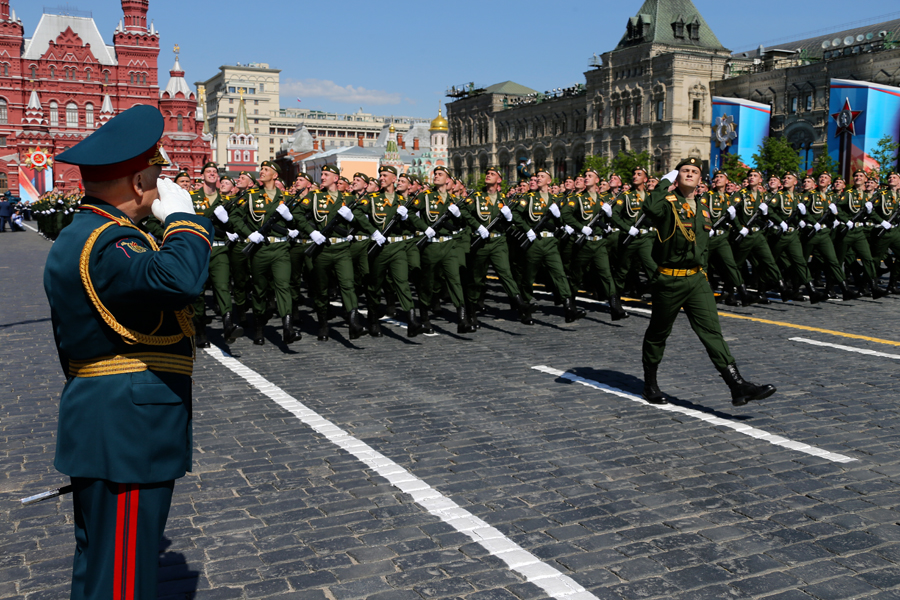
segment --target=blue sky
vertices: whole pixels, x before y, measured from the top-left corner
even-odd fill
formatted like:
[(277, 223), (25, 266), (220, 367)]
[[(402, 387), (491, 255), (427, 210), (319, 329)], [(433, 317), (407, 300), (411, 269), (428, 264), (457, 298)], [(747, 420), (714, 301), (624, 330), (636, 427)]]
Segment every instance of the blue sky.
[[(282, 106), (352, 113), (360, 108), (375, 114), (432, 118), (450, 86), (472, 82), (482, 86), (510, 80), (541, 91), (583, 82), (590, 56), (612, 49), (623, 35), (627, 19), (638, 12), (643, 0), (603, 2), (580, 0), (496, 2), (491, 0), (442, 2), (400, 0), (384, 3), (350, 0), (339, 3), (284, 2), (257, 3), (222, 0), (214, 4), (168, 0), (150, 0), (149, 15), (161, 35), (160, 78), (163, 87), (174, 59), (172, 47), (179, 43), (181, 64), (189, 84), (210, 78), (225, 64), (263, 62), (281, 70)], [(736, 51), (754, 48), (761, 43), (814, 37), (818, 30), (832, 31), (880, 16), (885, 20), (900, 18), (900, 7), (895, 0), (877, 0), (858, 5), (836, 0), (802, 1), (760, 0), (750, 3), (731, 0), (693, 0), (723, 46)], [(122, 14), (120, 2), (113, 0), (71, 0), (68, 6), (91, 12), (106, 42), (111, 43), (113, 31)], [(53, 5), (53, 0), (39, 1), (11, 0), (11, 5), (23, 21), (27, 38), (34, 32), (44, 4)], [(848, 6), (861, 6), (860, 12), (848, 16)]]

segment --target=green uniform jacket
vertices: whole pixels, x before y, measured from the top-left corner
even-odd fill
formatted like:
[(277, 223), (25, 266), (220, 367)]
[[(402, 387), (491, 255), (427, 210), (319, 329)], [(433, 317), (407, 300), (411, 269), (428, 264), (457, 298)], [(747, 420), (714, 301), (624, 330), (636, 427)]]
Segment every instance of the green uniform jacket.
[[(587, 225), (597, 212), (605, 205), (608, 198), (605, 198), (603, 194), (598, 194), (596, 199), (592, 198), (589, 193), (585, 192), (584, 194), (572, 195), (567, 198), (561, 210), (561, 218), (564, 223), (575, 229), (576, 234), (580, 234), (583, 227)], [(605, 222), (605, 216), (599, 219), (595, 224), (595, 236), (604, 232), (601, 230), (597, 230), (597, 226), (602, 226)]]
[[(44, 273), (44, 285), (50, 306), (55, 340), (62, 368), (67, 377), (60, 402), (55, 468), (72, 477), (96, 478), (123, 483), (154, 483), (181, 477), (190, 466), (192, 448), (191, 429), (191, 375), (187, 374), (151, 370), (117, 374), (110, 367), (95, 376), (71, 376), (80, 361), (91, 361), (138, 353), (156, 353), (167, 360), (190, 365), (193, 350), (191, 336), (184, 336), (175, 312), (188, 306), (202, 291), (208, 275), (212, 226), (207, 219), (188, 213), (175, 213), (167, 219), (162, 249), (154, 252), (151, 241), (119, 210), (94, 198), (86, 198), (82, 208), (50, 249)], [(115, 323), (136, 332), (157, 336), (174, 336), (173, 343), (155, 345), (127, 343)], [(89, 238), (103, 226), (88, 256), (86, 283), (80, 273), (80, 260)], [(103, 318), (99, 304), (107, 308), (112, 324)], [(94, 301), (88, 294), (89, 287), (97, 292)]]
[(822, 220), (822, 227), (830, 227), (836, 218), (829, 209), (829, 205), (834, 201), (833, 194), (829, 192), (824, 193), (814, 190), (803, 195), (802, 202), (806, 208), (807, 213), (804, 219), (810, 227)]
[[(413, 206), (418, 221), (416, 227), (424, 226), (421, 230), (431, 227), (440, 216), (447, 211), (450, 204), (458, 201), (458, 197), (450, 193), (442, 200), (439, 193), (429, 191), (418, 196)], [(435, 232), (437, 236), (449, 236), (465, 227), (464, 209), (461, 209), (461, 216), (458, 218), (451, 215)]]
[[(462, 216), (473, 231), (477, 230), (479, 226), (487, 227), (500, 213), (501, 208), (507, 205), (509, 201), (502, 192), (498, 192), (493, 200), (487, 193), (477, 192), (467, 197), (464, 209), (462, 209)], [(493, 233), (500, 233), (499, 225), (506, 220), (501, 215), (501, 222), (498, 222), (498, 229)]]
[[(224, 197), (218, 191), (212, 200), (209, 200), (202, 189), (191, 192), (191, 198), (194, 205), (195, 213), (211, 220), (214, 228), (214, 239), (217, 241), (227, 241), (226, 232), (230, 231), (229, 227), (230, 223), (222, 223), (214, 214), (215, 208), (222, 205), (230, 199), (230, 197)], [(231, 216), (228, 220), (231, 221)]]
[[(867, 212), (865, 204), (870, 201), (868, 193), (864, 191), (860, 192), (852, 189), (846, 189), (839, 197), (835, 203), (838, 209), (838, 217), (841, 221), (846, 223), (856, 218), (860, 211)], [(865, 224), (862, 221), (860, 225)]]
[[(709, 208), (713, 224), (718, 221), (733, 203), (731, 195), (724, 192), (718, 192), (714, 190), (708, 190), (701, 198), (701, 202)], [(730, 219), (726, 219), (720, 226), (721, 231), (725, 229), (730, 221)]]
[(678, 269), (690, 269), (699, 266), (705, 269), (708, 262), (709, 233), (712, 223), (708, 207), (698, 199), (696, 203), (696, 211), (692, 211), (678, 188), (671, 192), (667, 191), (672, 182), (664, 179), (643, 203), (642, 209), (657, 229), (658, 241), (654, 243), (652, 254), (654, 260), (661, 268)]
[(322, 231), (326, 225), (336, 218), (340, 219), (340, 223), (331, 232), (329, 237), (346, 237), (352, 233), (352, 224), (339, 215), (338, 211), (341, 207), (353, 204), (356, 198), (353, 194), (337, 192), (336, 199), (332, 199), (326, 191), (313, 191), (295, 204), (292, 213), (295, 218), (296, 228), (308, 236), (314, 231)]
[(636, 222), (639, 217), (642, 205), (646, 200), (650, 196), (651, 192), (646, 192), (643, 201), (637, 192), (630, 191), (618, 194), (611, 219), (615, 225), (622, 231), (627, 233)]
[[(737, 213), (734, 223), (737, 230), (747, 226), (748, 222), (756, 212), (760, 204), (764, 202), (769, 204), (766, 193), (761, 190), (754, 195), (749, 189), (744, 188), (734, 193), (731, 197), (731, 203), (735, 208)], [(775, 211), (769, 210), (767, 215), (759, 215), (751, 226), (751, 229), (765, 230), (767, 223), (767, 219), (778, 225), (782, 220), (776, 215)]]
[[(541, 219), (545, 212), (549, 211), (551, 206), (555, 204), (561, 208), (563, 200), (561, 196), (548, 193), (548, 197), (545, 202), (539, 192), (529, 192), (523, 197), (513, 209), (514, 223), (526, 232), (531, 230)], [(544, 225), (542, 231), (550, 232), (555, 230), (559, 225), (561, 218), (551, 217), (550, 221)]]
[[(894, 192), (890, 190), (877, 190), (871, 200), (874, 206), (873, 212), (869, 216), (869, 221), (871, 225), (880, 226), (883, 222), (891, 219), (897, 209), (900, 202), (900, 191)], [(896, 220), (893, 225), (897, 224)]]
[[(259, 230), (269, 217), (275, 214), (276, 208), (288, 198), (277, 188), (271, 202), (263, 189), (252, 188), (244, 192), (247, 201), (240, 205), (229, 218), (229, 224), (233, 220), (234, 231), (244, 239), (248, 238), (250, 234)], [(288, 229), (297, 229), (296, 220), (286, 224), (283, 219), (279, 219), (268, 235), (272, 236), (283, 237), (287, 235)]]

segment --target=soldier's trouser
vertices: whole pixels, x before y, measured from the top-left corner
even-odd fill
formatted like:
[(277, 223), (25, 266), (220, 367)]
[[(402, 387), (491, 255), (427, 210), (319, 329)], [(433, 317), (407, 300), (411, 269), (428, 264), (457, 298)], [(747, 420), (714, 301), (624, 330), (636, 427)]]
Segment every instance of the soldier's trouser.
[(521, 291), (528, 302), (533, 301), (533, 286), (538, 270), (541, 266), (545, 267), (551, 279), (553, 285), (564, 300), (572, 296), (572, 292), (565, 274), (558, 248), (558, 241), (552, 237), (536, 239), (527, 250), (524, 259)]
[(825, 265), (827, 278), (834, 284), (838, 284), (845, 281), (845, 276), (840, 263), (837, 258), (834, 246), (828, 230), (822, 230), (817, 232), (810, 238), (802, 242), (804, 256), (812, 256), (817, 259)]
[(271, 288), (274, 293), (279, 317), (283, 317), (291, 314), (291, 299), (290, 288), (291, 266), (288, 242), (274, 242), (259, 249), (251, 260), (251, 268), (253, 283), (252, 301), (254, 315), (261, 315), (266, 311), (267, 293)]
[(842, 239), (837, 241), (835, 245), (835, 249), (837, 257), (839, 263), (850, 262), (849, 251), (851, 250), (861, 262), (866, 276), (874, 282), (877, 278), (877, 273), (875, 263), (871, 253), (865, 232), (862, 228), (856, 228), (846, 233)]
[(652, 257), (652, 250), (656, 234), (656, 232), (643, 234), (634, 239), (625, 247), (619, 246), (617, 260), (617, 267), (615, 273), (615, 284), (618, 289), (624, 289), (627, 275), (631, 269), (634, 258), (637, 257), (640, 261), (648, 280), (652, 280), (656, 274), (657, 265)]
[(643, 340), (642, 355), (643, 364), (658, 365), (662, 360), (667, 340), (680, 309), (684, 308), (692, 328), (705, 347), (710, 358), (717, 369), (722, 369), (735, 362), (722, 335), (713, 293), (702, 271), (688, 277), (677, 277), (659, 274), (651, 284), (652, 294), (652, 314)]
[(354, 274), (349, 242), (340, 242), (324, 248), (313, 258), (311, 271), (312, 277), (312, 291), (315, 309), (317, 313), (327, 311), (328, 301), (329, 276), (333, 274), (340, 290), (343, 306), (348, 312), (358, 308), (358, 300), (355, 290)]
[(304, 252), (309, 245), (301, 243), (292, 244), (289, 252), (291, 267), (291, 272), (290, 287), (292, 306), (297, 309), (300, 304), (301, 291), (302, 280), (305, 273), (308, 277), (308, 263)]
[(123, 484), (104, 480), (72, 477), (73, 511), (76, 546), (73, 563), (71, 595), (73, 599), (108, 600), (112, 598), (132, 598), (144, 600), (156, 600), (157, 594), (159, 544), (163, 535), (172, 497), (174, 481), (146, 484)]
[(237, 242), (233, 246), (229, 253), (231, 274), (233, 283), (233, 293), (234, 303), (240, 307), (246, 307), (252, 295), (252, 291), (250, 269), (250, 262), (246, 255), (242, 252), (246, 246), (246, 242)]
[(759, 279), (761, 288), (764, 284), (773, 284), (782, 279), (782, 275), (776, 264), (765, 238), (760, 232), (752, 232), (732, 248), (735, 262), (739, 267), (744, 265), (745, 261), (751, 256), (756, 259), (756, 266), (759, 270)]
[(715, 267), (719, 275), (725, 279), (727, 285), (738, 289), (744, 283), (740, 270), (737, 265), (729, 242), (727, 233), (710, 238), (708, 249), (709, 255), (709, 260)]
[(357, 291), (362, 291), (366, 289), (368, 276), (370, 272), (370, 267), (368, 259), (368, 250), (370, 243), (367, 238), (362, 240), (355, 240), (350, 243), (350, 253), (352, 265), (354, 273), (354, 282)]
[(894, 258), (891, 268), (890, 274), (892, 279), (900, 278), (900, 229), (894, 228), (886, 232), (880, 237), (876, 237), (877, 232), (883, 228), (879, 226), (874, 228), (870, 238), (870, 244), (873, 257), (876, 262), (876, 266), (887, 257), (889, 251), (893, 252)]
[(211, 250), (209, 266), (209, 274), (214, 296), (221, 314), (232, 311), (232, 300), (230, 288), (231, 274), (229, 253), (226, 246), (214, 246)]
[(367, 279), (367, 290), (366, 297), (370, 321), (377, 318), (377, 310), (381, 301), (383, 287), (387, 279), (402, 309), (405, 313), (413, 308), (413, 304), (408, 275), (407, 248), (405, 242), (387, 244), (384, 248), (369, 265), (370, 270)]
[(797, 284), (804, 284), (810, 282), (811, 278), (807, 265), (806, 255), (804, 254), (798, 231), (791, 231), (783, 234), (771, 242), (770, 246), (773, 256), (780, 260), (782, 256), (790, 266), (790, 269), (794, 276)]
[(519, 289), (514, 280), (510, 265), (508, 248), (505, 235), (487, 240), (482, 247), (470, 255), (471, 268), (470, 266), (471, 284), (466, 290), (466, 297), (469, 303), (473, 305), (479, 302), (483, 291), (486, 286), (486, 280), (489, 267), (493, 267), (508, 297), (513, 298), (519, 294)]
[(414, 238), (403, 242), (406, 248), (409, 279), (412, 285), (416, 285), (418, 293), (418, 287), (421, 276), (421, 253), (415, 243), (416, 238)]
[(453, 305), (457, 308), (463, 306), (465, 301), (460, 278), (458, 259), (459, 255), (455, 246), (459, 240), (452, 239), (444, 242), (427, 242), (421, 252), (421, 281), (417, 289), (420, 302), (423, 306), (430, 307), (433, 297), (436, 277), (438, 269), (445, 280)]
[[(582, 287), (587, 291), (594, 287), (608, 299), (617, 295), (617, 290), (609, 262), (609, 242), (606, 238), (602, 240), (586, 241), (575, 257), (572, 273), (576, 288)], [(585, 277), (592, 268), (595, 272), (594, 277), (599, 281), (592, 281), (590, 286), (585, 281)]]

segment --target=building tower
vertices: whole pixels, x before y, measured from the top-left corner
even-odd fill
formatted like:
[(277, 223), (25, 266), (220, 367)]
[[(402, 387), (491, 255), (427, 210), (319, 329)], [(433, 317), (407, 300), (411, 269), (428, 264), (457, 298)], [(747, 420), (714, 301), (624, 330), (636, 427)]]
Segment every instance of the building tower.
[(380, 162), (381, 166), (392, 166), (396, 168), (399, 175), (405, 171), (404, 163), (401, 158), (398, 144), (396, 131), (392, 123), (389, 127), (389, 132), (383, 156)]
[(122, 0), (121, 3), (124, 15), (124, 23), (125, 31), (143, 33), (147, 32), (147, 16), (149, 0)]
[(257, 138), (251, 133), (243, 96), (245, 90), (241, 87), (237, 115), (235, 119), (235, 126), (228, 139), (226, 146), (226, 170), (237, 172), (246, 170), (254, 172), (257, 168), (258, 153), (259, 147)]
[(209, 159), (209, 150), (201, 135), (202, 121), (197, 119), (198, 104), (196, 95), (191, 89), (184, 78), (184, 72), (180, 66), (178, 54), (180, 49), (177, 44), (174, 48), (176, 56), (167, 86), (159, 94), (159, 109), (165, 118), (165, 123), (162, 143), (167, 148), (172, 165), (165, 169), (174, 171), (185, 170), (193, 176), (199, 176), (203, 166)]

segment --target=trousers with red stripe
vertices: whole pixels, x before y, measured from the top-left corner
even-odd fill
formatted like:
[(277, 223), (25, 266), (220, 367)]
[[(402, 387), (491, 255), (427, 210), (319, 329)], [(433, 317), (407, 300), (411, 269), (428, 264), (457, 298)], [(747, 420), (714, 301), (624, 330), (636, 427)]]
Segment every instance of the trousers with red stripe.
[(108, 600), (155, 599), (157, 595), (157, 578), (159, 546), (163, 534), (172, 497), (174, 481), (149, 484), (123, 484), (98, 479), (72, 478), (76, 545), (73, 568), (71, 599), (103, 599)]

